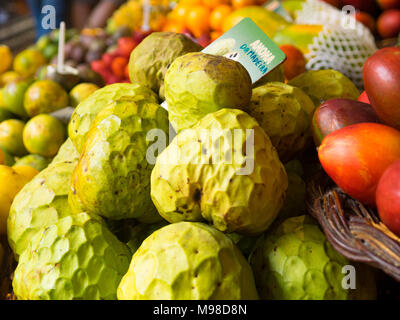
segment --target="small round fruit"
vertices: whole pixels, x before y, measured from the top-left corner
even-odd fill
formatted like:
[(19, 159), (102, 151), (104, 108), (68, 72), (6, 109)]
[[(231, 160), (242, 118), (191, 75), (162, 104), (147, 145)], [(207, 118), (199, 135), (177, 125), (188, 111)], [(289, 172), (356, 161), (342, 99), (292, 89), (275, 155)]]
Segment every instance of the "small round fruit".
[(215, 8), (211, 13), (210, 18), (210, 27), (214, 30), (218, 31), (222, 31), (223, 27), (223, 24), (226, 17), (229, 16), (232, 11), (232, 8), (228, 5), (220, 5)]
[(36, 49), (26, 49), (20, 53), (15, 57), (13, 66), (15, 71), (22, 75), (26, 77), (30, 77), (34, 76), (38, 69), (42, 66), (46, 64), (46, 59), (40, 51)]
[(28, 153), (24, 146), (22, 138), (25, 123), (22, 121), (14, 119), (9, 120), (3, 121), (0, 125), (0, 146), (4, 148), (9, 154), (16, 156), (22, 156)]
[(0, 63), (0, 74), (4, 73), (6, 71), (11, 67), (13, 58), (12, 53), (9, 47), (5, 45), (0, 45), (0, 58), (1, 56)]
[(12, 81), (5, 86), (3, 90), (3, 98), (4, 108), (13, 113), (21, 117), (28, 117), (24, 107), (24, 96), (31, 82), (25, 81)]
[(376, 24), (374, 18), (369, 14), (365, 12), (357, 12), (355, 16), (356, 20), (360, 22), (365, 26), (374, 34), (376, 30)]
[(96, 85), (91, 83), (81, 83), (74, 87), (71, 91), (69, 95), (70, 103), (71, 106), (75, 108), (81, 102), (84, 100), (94, 92), (100, 88)]
[(378, 18), (377, 25), (378, 31), (381, 37), (385, 39), (388, 38), (397, 37), (400, 32), (400, 9), (393, 9), (391, 10), (386, 11)]
[(57, 119), (49, 115), (42, 114), (33, 118), (27, 123), (23, 132), (23, 142), (30, 153), (37, 154), (47, 157), (52, 157), (56, 155), (60, 147), (64, 142), (66, 138), (66, 130), (63, 124)]
[(198, 38), (205, 34), (209, 33), (210, 26), (209, 25), (210, 15), (210, 11), (207, 7), (201, 6), (195, 6), (189, 10), (186, 22), (188, 28), (196, 38)]
[(31, 154), (20, 158), (15, 162), (14, 167), (19, 166), (29, 166), (34, 168), (39, 171), (41, 171), (48, 167), (49, 163), (50, 163), (50, 159), (44, 157), (39, 155), (33, 154)]
[(24, 101), (24, 106), (26, 111), (30, 117), (43, 113), (50, 113), (56, 111), (65, 107), (68, 105), (68, 95), (62, 86), (55, 82), (50, 80), (41, 80), (33, 83), (28, 89), (25, 94)]
[(39, 172), (38, 170), (30, 166), (20, 165), (14, 165), (13, 167), (14, 171), (18, 173), (20, 175), (28, 179), (28, 180), (32, 180)]
[(292, 45), (283, 45), (279, 48), (287, 55), (287, 60), (283, 63), (284, 69), (284, 73), (286, 80), (290, 80), (303, 73), (306, 71), (306, 60), (303, 54), (299, 49)]
[(238, 9), (249, 6), (252, 6), (256, 4), (256, 1), (254, 0), (232, 0), (232, 4), (234, 8), (234, 9)]
[(376, 193), (376, 199), (379, 215), (383, 223), (392, 231), (397, 235), (400, 236), (400, 161), (398, 161), (393, 164), (389, 166), (382, 176), (379, 182)]

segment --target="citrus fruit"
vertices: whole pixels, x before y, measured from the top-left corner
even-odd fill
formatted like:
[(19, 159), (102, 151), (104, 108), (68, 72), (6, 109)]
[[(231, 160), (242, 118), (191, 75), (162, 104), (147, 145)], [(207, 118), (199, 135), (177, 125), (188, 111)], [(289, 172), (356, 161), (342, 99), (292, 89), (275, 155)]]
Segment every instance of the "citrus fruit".
[(220, 31), (222, 30), (223, 26), (224, 19), (232, 12), (232, 8), (230, 6), (226, 5), (220, 5), (215, 8), (211, 13), (210, 18), (210, 26), (213, 30)]
[(191, 8), (188, 14), (186, 22), (188, 28), (194, 36), (198, 38), (205, 34), (208, 34), (209, 32), (210, 27), (209, 22), (210, 18), (210, 10), (207, 8), (203, 6), (196, 6), (192, 8)]
[(14, 119), (4, 120), (0, 125), (0, 146), (12, 155), (17, 156), (22, 156), (28, 153), (27, 152), (23, 144), (22, 135), (25, 124), (23, 121)]
[(21, 165), (14, 165), (13, 167), (14, 171), (21, 175), (22, 176), (26, 177), (28, 180), (32, 180), (39, 172), (39, 171), (31, 166)]
[(14, 65), (14, 70), (22, 75), (27, 77), (31, 77), (35, 75), (36, 71), (42, 66), (46, 64), (46, 59), (42, 53), (36, 49), (33, 48), (24, 50), (15, 57), (13, 67)]
[(13, 113), (22, 117), (26, 117), (28, 116), (24, 108), (24, 95), (30, 84), (30, 81), (14, 81), (7, 84), (3, 89), (3, 98), (4, 108)]
[(11, 67), (12, 63), (13, 56), (11, 51), (8, 46), (4, 45), (0, 45), (0, 58), (1, 56), (0, 63), (0, 74), (5, 72), (6, 71)]
[(5, 163), (5, 156), (2, 150), (0, 148), (0, 165), (4, 165)]
[(75, 107), (89, 96), (95, 91), (99, 89), (100, 88), (96, 85), (91, 83), (81, 83), (74, 87), (71, 91), (69, 95), (70, 101), (70, 106)]
[(30, 153), (37, 154), (46, 157), (52, 157), (56, 155), (60, 147), (64, 142), (66, 138), (66, 130), (63, 124), (58, 119), (46, 114), (41, 114), (31, 119), (26, 125), (23, 132), (23, 141), (27, 149)]
[(203, 5), (211, 9), (213, 9), (221, 5), (228, 5), (230, 2), (230, 0), (202, 0)]
[(12, 82), (20, 80), (22, 80), (22, 76), (16, 72), (14, 71), (8, 71), (0, 75), (0, 87), (3, 87), (9, 83)]
[(257, 3), (257, 1), (253, 0), (232, 0), (232, 5), (235, 9), (239, 9), (244, 7), (256, 5)]
[(68, 105), (68, 95), (61, 85), (53, 81), (49, 80), (40, 80), (33, 83), (28, 89), (25, 94), (24, 101), (24, 105), (25, 109), (29, 116), (33, 116), (37, 115), (41, 113), (50, 113), (56, 111), (65, 107)]

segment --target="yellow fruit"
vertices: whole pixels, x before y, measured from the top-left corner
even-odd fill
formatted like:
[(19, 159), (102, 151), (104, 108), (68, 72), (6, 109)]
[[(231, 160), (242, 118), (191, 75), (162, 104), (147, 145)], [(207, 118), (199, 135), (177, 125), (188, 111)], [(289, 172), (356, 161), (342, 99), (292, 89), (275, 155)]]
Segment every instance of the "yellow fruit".
[(81, 83), (74, 87), (69, 93), (70, 105), (75, 108), (76, 106), (90, 95), (95, 91), (99, 89), (100, 88), (96, 85), (91, 83)]
[(12, 53), (8, 46), (4, 45), (0, 45), (0, 58), (1, 56), (0, 63), (0, 74), (4, 73), (6, 71), (11, 67), (13, 58)]
[(13, 166), (14, 171), (23, 176), (29, 180), (32, 180), (39, 172), (38, 170), (30, 166), (24, 166), (20, 165), (22, 166)]
[(15, 57), (13, 66), (15, 71), (22, 75), (26, 77), (30, 77), (34, 76), (38, 69), (42, 66), (46, 64), (46, 59), (40, 51), (36, 49), (26, 49), (20, 53)]
[(0, 148), (0, 165), (3, 165), (5, 162), (5, 157), (4, 153)]
[(9, 83), (16, 81), (22, 78), (22, 76), (16, 72), (14, 71), (8, 71), (0, 75), (0, 87), (4, 87), (5, 86)]
[[(4, 165), (0, 165), (0, 230), (0, 235), (6, 235), (6, 230), (7, 220), (9, 212), (13, 199), (22, 188), (27, 183), (31, 180), (32, 173), (28, 174), (28, 170), (24, 169), (15, 169)], [(24, 172), (24, 174), (20, 173)]]

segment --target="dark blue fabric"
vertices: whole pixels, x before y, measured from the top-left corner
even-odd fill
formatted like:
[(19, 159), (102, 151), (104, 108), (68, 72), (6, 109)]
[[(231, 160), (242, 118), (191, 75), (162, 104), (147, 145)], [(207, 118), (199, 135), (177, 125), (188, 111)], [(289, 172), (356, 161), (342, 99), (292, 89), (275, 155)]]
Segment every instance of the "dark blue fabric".
[(67, 14), (67, 0), (26, 0), (28, 4), (35, 19), (36, 25), (36, 37), (37, 39), (46, 34), (50, 33), (53, 30), (47, 30), (42, 27), (42, 20), (45, 16), (45, 14), (42, 14), (42, 8), (47, 5), (51, 5), (54, 6), (56, 13), (56, 27), (59, 28), (60, 22), (65, 21)]

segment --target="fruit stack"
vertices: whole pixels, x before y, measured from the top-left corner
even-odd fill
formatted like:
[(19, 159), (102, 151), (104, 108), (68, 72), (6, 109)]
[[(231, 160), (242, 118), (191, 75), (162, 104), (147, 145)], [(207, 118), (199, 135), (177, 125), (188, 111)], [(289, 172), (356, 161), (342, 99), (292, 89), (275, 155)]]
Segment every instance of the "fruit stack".
[[(153, 32), (132, 51), (128, 67), (130, 83), (111, 84), (93, 92), (75, 108), (68, 126), (68, 138), (49, 165), (29, 182), (15, 195), (7, 218), (1, 220), (17, 265), (12, 282), (12, 290), (17, 299), (119, 299), (123, 300), (172, 299), (372, 299), (376, 297), (375, 271), (365, 265), (353, 264), (332, 247), (314, 219), (307, 214), (305, 203), (305, 182), (319, 166), (310, 159), (317, 156), (312, 141), (313, 115), (321, 103), (329, 104), (332, 99), (346, 99), (348, 105), (356, 105), (360, 93), (351, 80), (335, 70), (306, 71), (285, 82), (282, 67), (253, 85), (249, 73), (240, 63), (221, 56), (200, 53), (201, 46), (181, 33)], [(342, 268), (350, 263), (357, 271), (357, 290), (348, 290), (342, 286)], [(388, 127), (386, 144), (394, 143), (396, 137)], [(159, 103), (165, 100), (168, 104), (168, 112)]]

